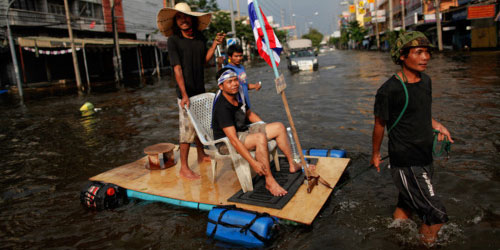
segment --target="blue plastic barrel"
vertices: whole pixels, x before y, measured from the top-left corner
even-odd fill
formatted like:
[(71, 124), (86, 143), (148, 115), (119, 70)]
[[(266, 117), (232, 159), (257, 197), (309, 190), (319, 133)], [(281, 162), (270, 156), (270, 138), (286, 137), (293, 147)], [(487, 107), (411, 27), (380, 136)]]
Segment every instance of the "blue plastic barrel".
[(328, 156), (328, 150), (326, 149), (310, 149), (309, 151), (309, 155), (311, 156), (326, 157)]
[(332, 149), (329, 153), (329, 157), (340, 158), (345, 158), (346, 156), (346, 151), (344, 150), (339, 150)]
[[(271, 239), (273, 226), (278, 221), (268, 215), (260, 217), (254, 221), (257, 215), (256, 213), (242, 210), (241, 209), (221, 208), (216, 207), (210, 211), (208, 216), (209, 220), (206, 231), (207, 236), (212, 237), (217, 240), (252, 248), (259, 247), (263, 247), (267, 241)], [(244, 227), (248, 225), (248, 228)]]

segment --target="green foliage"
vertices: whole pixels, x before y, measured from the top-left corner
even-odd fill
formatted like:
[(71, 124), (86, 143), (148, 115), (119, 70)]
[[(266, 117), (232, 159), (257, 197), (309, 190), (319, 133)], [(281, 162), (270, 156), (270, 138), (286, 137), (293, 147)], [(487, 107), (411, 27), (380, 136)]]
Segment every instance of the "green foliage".
[(362, 27), (361, 27), (358, 21), (356, 20), (352, 20), (354, 21), (349, 22), (347, 30), (350, 35), (350, 38), (356, 42), (357, 43), (361, 43), (364, 38), (364, 36), (369, 32)]
[(389, 43), (389, 48), (393, 48), (391, 47), (394, 46), (396, 40), (399, 34), (399, 32), (397, 31), (387, 31), (384, 36), (383, 41), (388, 41)]
[(340, 46), (338, 47), (343, 49), (348, 47), (349, 35), (348, 29), (344, 27), (342, 27), (341, 32), (341, 36), (339, 40)]
[[(205, 35), (209, 40), (214, 38), (217, 32), (222, 32), (226, 33), (231, 31), (231, 22), (230, 13), (220, 11), (213, 14), (211, 22), (207, 30), (203, 31)], [(240, 21), (235, 21), (235, 25), (236, 33), (237, 37), (243, 40), (248, 44), (255, 44), (255, 40), (252, 29), (251, 25), (244, 24)], [(279, 40), (282, 44), (286, 42), (287, 32), (285, 31), (280, 31), (275, 29), (274, 31)]]
[(287, 30), (280, 30), (274, 29), (274, 31), (278, 39), (282, 45), (286, 43), (287, 42), (288, 32)]
[(341, 36), (339, 40), (339, 48), (343, 48), (344, 49), (348, 47), (349, 40), (353, 40), (356, 44), (361, 43), (368, 32), (368, 31), (361, 27), (357, 20), (353, 20), (348, 23), (347, 27), (342, 27), (341, 30)]
[(323, 38), (323, 34), (321, 33), (317, 30), (313, 28), (311, 28), (309, 32), (309, 33), (303, 35), (302, 38), (308, 39), (312, 41), (313, 48), (314, 47), (319, 47), (320, 44)]
[(184, 2), (188, 4), (191, 7), (192, 11), (203, 12), (214, 12), (219, 10), (216, 0), (177, 0), (176, 3)]
[(341, 47), (339, 46), (340, 40), (340, 38), (330, 37), (327, 43), (329, 45), (335, 45), (337, 47)]

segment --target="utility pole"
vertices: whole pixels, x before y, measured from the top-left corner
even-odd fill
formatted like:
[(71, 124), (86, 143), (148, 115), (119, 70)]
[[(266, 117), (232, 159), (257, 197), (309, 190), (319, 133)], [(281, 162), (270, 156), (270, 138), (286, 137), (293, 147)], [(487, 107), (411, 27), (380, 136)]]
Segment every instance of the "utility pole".
[(292, 17), (294, 16), (293, 12), (292, 3), (291, 5), (291, 0), (289, 0), (289, 7), (290, 11), (289, 9), (290, 15), (290, 25), (291, 25), (295, 26), (294, 31), (294, 39), (297, 39), (297, 29), (295, 21), (296, 20)]
[(12, 60), (13, 65), (15, 73), (15, 75), (18, 91), (20, 98), (20, 102), (22, 106), (24, 102), (22, 83), (21, 85), (21, 80), (20, 73), (15, 50), (15, 47), (10, 27), (9, 15), (10, 7), (15, 0), (11, 0), (8, 5), (6, 13), (6, 18), (7, 32)]
[(436, 25), (437, 31), (438, 43), (438, 47), (439, 51), (443, 51), (442, 32), (441, 22), (440, 13), (440, 0), (434, 0), (435, 12)]
[(78, 94), (81, 95), (83, 94), (83, 90), (81, 80), (79, 68), (77, 55), (76, 52), (76, 48), (74, 42), (73, 34), (71, 24), (70, 15), (69, 11), (68, 0), (64, 0), (64, 4), (65, 8), (66, 18), (68, 29), (68, 31), (71, 43), (72, 53), (73, 62), (76, 80), (77, 84)]
[(240, 1), (238, 0), (236, 0), (237, 6), (237, 19), (240, 20), (241, 20), (240, 5)]
[(231, 14), (230, 12), (231, 20), (231, 26), (233, 37), (236, 38), (236, 34), (235, 25), (234, 15), (233, 0), (229, 0), (230, 4), (230, 10)]
[(115, 55), (113, 59), (113, 62), (115, 70), (115, 81), (120, 85), (121, 80), (123, 79), (122, 64), (120, 49), (119, 44), (119, 40), (118, 29), (116, 24), (115, 15), (115, 0), (108, 0), (110, 1), (111, 9), (112, 23), (112, 27), (114, 35), (113, 38), (115, 50)]
[(393, 31), (394, 27), (393, 26), (393, 4), (392, 0), (388, 0), (389, 4), (389, 13), (388, 17), (389, 19), (389, 30), (392, 31)]
[(375, 29), (376, 34), (377, 50), (380, 50), (380, 38), (379, 34), (378, 19), (378, 8), (377, 4), (378, 2), (379, 1), (375, 0), (375, 21), (376, 31)]
[(280, 11), (281, 17), (281, 26), (284, 27), (285, 26), (284, 21), (284, 10), (282, 7)]
[(405, 22), (405, 0), (401, 0), (401, 14), (402, 24), (401, 31), (404, 31), (406, 29)]

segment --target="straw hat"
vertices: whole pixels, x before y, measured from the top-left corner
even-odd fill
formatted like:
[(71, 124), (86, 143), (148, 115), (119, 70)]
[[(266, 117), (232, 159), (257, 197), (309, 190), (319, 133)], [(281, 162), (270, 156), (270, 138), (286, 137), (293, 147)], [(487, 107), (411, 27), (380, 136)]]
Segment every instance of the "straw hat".
[(174, 8), (164, 8), (160, 10), (157, 16), (157, 25), (160, 31), (164, 36), (168, 37), (172, 35), (173, 33), (174, 18), (177, 12), (180, 12), (198, 18), (198, 30), (201, 31), (207, 28), (210, 22), (211, 18), (211, 13), (192, 12), (190, 6), (185, 3), (177, 3)]

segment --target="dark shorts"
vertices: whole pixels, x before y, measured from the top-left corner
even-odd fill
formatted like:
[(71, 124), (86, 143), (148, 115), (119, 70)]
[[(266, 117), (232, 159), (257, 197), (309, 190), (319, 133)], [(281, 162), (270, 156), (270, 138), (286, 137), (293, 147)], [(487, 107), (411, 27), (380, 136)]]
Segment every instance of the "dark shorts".
[[(262, 133), (267, 137), (265, 128), (267, 124), (263, 123), (254, 123), (256, 124), (252, 124), (249, 126), (249, 130), (242, 132), (237, 132), (238, 138), (242, 143), (244, 143), (246, 138), (249, 134)], [(228, 155), (229, 151), (226, 144), (221, 142), (216, 144), (217, 149), (218, 149), (220, 154), (224, 155)]]
[(415, 211), (426, 225), (442, 224), (448, 221), (448, 217), (445, 208), (436, 194), (432, 185), (433, 164), (425, 166), (401, 167), (391, 166), (391, 174), (394, 182), (399, 191), (399, 194), (397, 207), (401, 208), (408, 211)]

